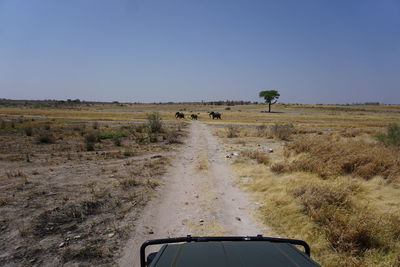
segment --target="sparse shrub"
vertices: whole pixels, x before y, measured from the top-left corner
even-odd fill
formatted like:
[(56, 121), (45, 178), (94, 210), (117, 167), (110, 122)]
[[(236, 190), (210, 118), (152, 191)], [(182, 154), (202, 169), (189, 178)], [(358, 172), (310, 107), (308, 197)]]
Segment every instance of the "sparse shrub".
[(275, 124), (270, 127), (270, 129), (271, 135), (281, 140), (288, 140), (292, 134), (294, 129), (294, 126), (291, 124)]
[(50, 144), (50, 143), (54, 143), (55, 140), (53, 134), (49, 131), (41, 131), (38, 136), (37, 139), (39, 143)]
[(128, 135), (124, 132), (120, 131), (100, 131), (102, 132), (98, 133), (98, 138), (101, 139), (111, 139), (125, 137)]
[(141, 144), (148, 143), (149, 141), (149, 140), (148, 136), (139, 136), (135, 138), (136, 143)]
[(92, 128), (96, 130), (99, 128), (99, 124), (96, 120), (94, 123), (93, 121)]
[(180, 132), (184, 129), (187, 124), (184, 122), (179, 122), (178, 125), (177, 130)]
[(147, 130), (147, 125), (145, 124), (139, 124), (139, 125), (135, 127), (135, 131), (138, 133), (142, 133), (145, 132), (146, 128)]
[(290, 149), (289, 149), (285, 146), (283, 150), (283, 155), (285, 158), (289, 158), (291, 156), (291, 152)]
[(117, 146), (121, 146), (121, 138), (117, 137), (114, 137), (113, 140), (114, 145)]
[(247, 150), (242, 152), (243, 155), (248, 157), (248, 158), (256, 160), (256, 162), (260, 164), (269, 165), (270, 161), (269, 155), (265, 152), (261, 151)]
[(98, 141), (98, 137), (96, 133), (94, 132), (90, 132), (85, 135), (85, 142), (86, 150), (89, 151), (94, 151), (96, 142)]
[(83, 124), (76, 124), (78, 125), (74, 125), (73, 128), (74, 131), (83, 132), (85, 128), (85, 125)]
[(30, 126), (28, 126), (24, 128), (24, 131), (27, 136), (32, 136), (33, 132), (33, 128)]
[(163, 132), (162, 123), (161, 118), (158, 112), (154, 112), (150, 114), (147, 114), (148, 126), (151, 133), (159, 133)]
[(393, 124), (389, 124), (387, 128), (386, 133), (382, 133), (377, 135), (377, 139), (383, 143), (387, 145), (398, 146), (400, 147), (400, 126), (397, 124), (395, 123), (391, 123)]
[(1, 120), (0, 125), (0, 129), (5, 129), (7, 125), (6, 122), (7, 121)]
[(133, 155), (133, 153), (129, 151), (124, 151), (123, 155), (126, 157), (129, 157)]
[(269, 127), (265, 124), (263, 124), (255, 127), (256, 129), (257, 134), (255, 134), (259, 137), (268, 137), (272, 138), (269, 133), (268, 128)]
[(270, 170), (275, 173), (280, 174), (281, 174), (287, 171), (287, 167), (285, 163), (283, 162), (277, 162), (279, 163), (275, 163), (271, 165)]
[(154, 143), (158, 142), (158, 140), (157, 136), (153, 135), (150, 135), (148, 138), (150, 143)]
[(66, 262), (73, 260), (78, 260), (82, 261), (89, 260), (96, 258), (102, 258), (107, 256), (101, 248), (97, 245), (86, 245), (85, 247), (78, 249), (67, 248), (64, 252), (63, 255), (63, 261)]
[(165, 138), (168, 144), (178, 144), (182, 143), (179, 139), (179, 134), (175, 131), (168, 131)]
[(31, 234), (31, 232), (29, 228), (24, 225), (21, 225), (18, 229), (19, 233), (21, 237), (26, 237)]
[(33, 234), (37, 236), (43, 236), (55, 234), (59, 234), (63, 232), (66, 232), (68, 228), (63, 227), (63, 226), (72, 222), (81, 222), (85, 220), (89, 215), (93, 215), (99, 213), (105, 202), (97, 200), (84, 200), (77, 203), (73, 203), (42, 212), (42, 213), (33, 220)]
[(50, 124), (44, 124), (43, 127), (43, 129), (48, 131), (48, 130), (52, 129), (51, 128)]
[(238, 128), (233, 125), (229, 125), (226, 129), (226, 132), (227, 138), (234, 138), (238, 137), (238, 132), (239, 132)]
[(134, 187), (140, 185), (140, 182), (135, 178), (124, 178), (120, 180), (119, 181), (120, 185), (124, 188), (122, 189), (128, 189), (132, 187)]

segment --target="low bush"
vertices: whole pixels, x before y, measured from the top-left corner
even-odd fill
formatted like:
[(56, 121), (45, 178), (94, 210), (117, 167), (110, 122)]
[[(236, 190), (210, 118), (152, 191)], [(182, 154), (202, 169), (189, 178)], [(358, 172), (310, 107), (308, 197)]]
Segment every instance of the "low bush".
[(121, 146), (121, 138), (117, 137), (114, 137), (113, 140), (114, 145), (117, 146)]
[(28, 126), (24, 128), (24, 131), (27, 136), (32, 136), (33, 134), (33, 128), (30, 126)]
[(227, 138), (234, 138), (238, 137), (239, 130), (238, 129), (238, 128), (233, 125), (229, 125), (226, 129), (226, 134)]
[(281, 140), (289, 140), (289, 139), (292, 134), (294, 130), (294, 126), (291, 124), (275, 124), (270, 127), (270, 134), (274, 137)]
[(273, 164), (272, 164), (270, 168), (271, 171), (278, 174), (281, 174), (287, 171), (287, 165), (283, 162), (278, 162)]
[(269, 155), (265, 152), (262, 151), (246, 150), (242, 152), (243, 155), (251, 159), (257, 160), (255, 161), (260, 164), (269, 165), (270, 161)]
[(162, 133), (163, 131), (162, 123), (161, 118), (159, 113), (155, 112), (154, 112), (150, 114), (147, 114), (147, 116), (149, 131), (152, 133)]
[(98, 138), (101, 139), (113, 139), (117, 138), (126, 137), (127, 135), (125, 132), (121, 131), (102, 131), (98, 133)]
[(94, 151), (96, 142), (98, 142), (98, 137), (97, 133), (93, 132), (90, 132), (85, 135), (85, 142), (86, 150), (89, 151)]
[(183, 142), (179, 140), (179, 135), (177, 131), (175, 131), (171, 130), (173, 131), (168, 131), (165, 136), (165, 138), (168, 144), (180, 144)]
[(49, 131), (41, 131), (38, 136), (37, 139), (39, 143), (50, 144), (55, 142), (55, 140), (53, 134)]
[(137, 125), (135, 128), (135, 131), (138, 133), (142, 133), (146, 131), (148, 127), (146, 124), (139, 124), (141, 125)]
[(382, 133), (377, 135), (377, 139), (381, 142), (387, 145), (397, 146), (400, 147), (400, 127), (398, 124), (394, 123), (393, 124), (389, 124), (387, 128), (386, 133)]
[(124, 151), (123, 154), (125, 157), (129, 157), (133, 155), (133, 153), (129, 151)]

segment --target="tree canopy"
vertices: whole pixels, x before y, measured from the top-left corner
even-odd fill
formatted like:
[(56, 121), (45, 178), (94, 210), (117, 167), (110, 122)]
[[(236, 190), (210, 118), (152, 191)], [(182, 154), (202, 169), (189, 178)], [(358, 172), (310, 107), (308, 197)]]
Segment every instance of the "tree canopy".
[(258, 96), (264, 98), (265, 102), (268, 103), (269, 107), (269, 112), (271, 112), (271, 105), (276, 103), (280, 95), (278, 91), (276, 90), (268, 90), (264, 91), (261, 91)]

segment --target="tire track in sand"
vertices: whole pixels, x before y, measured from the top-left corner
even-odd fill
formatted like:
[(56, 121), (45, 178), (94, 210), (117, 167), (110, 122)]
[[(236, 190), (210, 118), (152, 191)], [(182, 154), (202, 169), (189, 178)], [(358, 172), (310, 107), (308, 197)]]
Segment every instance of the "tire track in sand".
[(233, 174), (225, 157), (224, 150), (217, 140), (211, 133), (209, 128), (206, 124), (199, 122), (192, 122), (189, 127), (189, 136), (173, 164), (164, 177), (164, 184), (158, 188), (158, 196), (151, 200), (144, 210), (140, 218), (134, 223), (137, 225), (128, 242), (119, 261), (119, 266), (139, 266), (139, 252), (140, 246), (144, 241), (151, 239), (192, 235), (253, 235), (270, 233), (269, 229), (255, 222), (251, 214), (251, 204), (246, 195), (234, 186)]

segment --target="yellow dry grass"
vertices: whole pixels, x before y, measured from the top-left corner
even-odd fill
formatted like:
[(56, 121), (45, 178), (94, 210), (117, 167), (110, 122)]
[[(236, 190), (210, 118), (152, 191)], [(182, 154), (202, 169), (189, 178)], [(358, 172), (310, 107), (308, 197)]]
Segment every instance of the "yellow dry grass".
[[(395, 229), (397, 221), (389, 221), (389, 217), (393, 216), (391, 220), (396, 220), (399, 216), (398, 212), (399, 202), (398, 197), (400, 190), (392, 187), (381, 191), (382, 182), (377, 179), (365, 182), (347, 177), (343, 177), (333, 180), (322, 180), (312, 174), (302, 173), (275, 175), (264, 165), (238, 161), (232, 165), (238, 176), (254, 178), (250, 181), (246, 181), (242, 186), (254, 194), (256, 201), (263, 203), (259, 209), (259, 215), (263, 222), (282, 235), (292, 238), (303, 239), (311, 245), (313, 258), (323, 266), (394, 266), (396, 259), (396, 254), (400, 247), (397, 237), (391, 236), (398, 233)], [(340, 194), (341, 190), (349, 190), (348, 195), (354, 205), (353, 210), (357, 214), (352, 214), (344, 218), (357, 218), (352, 224), (346, 226), (345, 230), (350, 229), (347, 233), (340, 232), (342, 238), (356, 238), (351, 235), (354, 227), (360, 227), (357, 223), (362, 223), (371, 228), (369, 238), (376, 238), (372, 241), (381, 244), (367, 249), (360, 254), (341, 252), (334, 249), (329, 241), (329, 233), (325, 232), (325, 227), (311, 217), (304, 209), (302, 202), (292, 193), (305, 188), (312, 188), (325, 186)], [(332, 225), (338, 230), (343, 230), (340, 225)], [(377, 199), (385, 200), (376, 202)]]
[[(285, 113), (260, 114), (254, 109), (246, 112), (242, 110), (242, 117), (247, 116), (245, 123), (237, 124), (236, 138), (227, 138), (227, 130), (220, 127), (215, 130), (215, 134), (225, 143), (228, 151), (238, 151), (241, 156), (233, 161), (232, 166), (239, 177), (252, 177), (242, 181), (241, 185), (261, 203), (258, 214), (262, 221), (282, 236), (303, 239), (311, 245), (313, 258), (324, 266), (398, 266), (400, 262), (400, 190), (399, 151), (378, 143), (375, 137), (376, 133), (383, 132), (389, 123), (400, 123), (399, 106), (289, 106), (275, 108)], [(272, 125), (282, 125), (292, 123), (294, 128), (290, 137), (283, 141), (271, 134)], [(269, 164), (265, 165), (253, 160), (248, 156), (264, 150), (269, 147), (273, 147), (274, 151), (269, 157)], [(261, 120), (262, 116), (269, 119)]]

